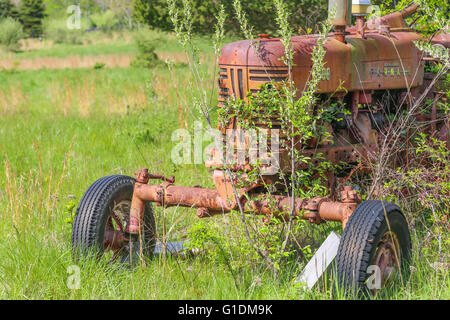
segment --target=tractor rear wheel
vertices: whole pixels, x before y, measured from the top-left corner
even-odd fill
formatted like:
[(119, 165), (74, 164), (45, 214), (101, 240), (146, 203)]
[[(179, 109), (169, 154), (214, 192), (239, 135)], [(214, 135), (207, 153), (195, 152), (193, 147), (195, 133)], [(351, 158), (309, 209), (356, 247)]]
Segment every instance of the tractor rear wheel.
[(353, 294), (360, 297), (376, 294), (387, 282), (393, 279), (396, 275), (401, 277), (403, 271), (407, 270), (411, 252), (411, 244), (407, 221), (398, 206), (386, 202), (370, 200), (360, 204), (351, 216), (347, 223), (340, 242), (336, 260), (337, 268), (337, 282), (346, 294)]
[[(130, 242), (125, 233), (129, 219), (131, 205), (131, 201), (134, 189), (135, 179), (127, 176), (117, 175), (101, 178), (92, 184), (83, 196), (78, 207), (73, 224), (72, 233), (72, 243), (74, 258), (76, 259), (81, 255), (86, 256), (92, 253), (98, 257), (109, 254), (110, 262), (118, 260), (125, 263), (130, 262), (140, 252), (148, 256), (154, 252), (156, 242), (155, 231), (155, 222), (152, 208), (149, 203), (146, 204), (144, 216), (144, 225), (141, 232), (141, 239), (136, 243)], [(142, 243), (142, 250), (139, 248)]]

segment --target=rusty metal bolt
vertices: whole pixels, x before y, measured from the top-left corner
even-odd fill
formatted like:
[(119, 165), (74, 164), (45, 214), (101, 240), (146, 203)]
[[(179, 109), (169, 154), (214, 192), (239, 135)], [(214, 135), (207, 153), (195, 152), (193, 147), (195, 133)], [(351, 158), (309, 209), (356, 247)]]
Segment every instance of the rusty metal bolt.
[(306, 200), (306, 202), (304, 206), (302, 207), (306, 210), (311, 211), (317, 211), (321, 203), (327, 199), (323, 197), (317, 197), (315, 198)]
[(341, 192), (341, 201), (344, 203), (360, 203), (361, 201), (361, 197), (356, 190), (353, 189), (352, 186), (344, 186), (344, 188)]
[(209, 212), (207, 208), (198, 208), (196, 214), (198, 218), (206, 218), (206, 217), (210, 216)]
[(353, 190), (354, 189), (350, 186), (344, 186), (343, 190), (341, 192), (341, 201), (344, 203), (349, 203), (353, 202), (351, 198), (352, 197), (351, 193)]
[(323, 223), (326, 222), (326, 221), (322, 219), (317, 211), (312, 211), (305, 213), (303, 216), (303, 218), (308, 220), (309, 222), (313, 224), (317, 224), (318, 225)]
[(147, 184), (148, 184), (149, 180), (150, 180), (150, 176), (149, 172), (147, 168), (145, 168), (138, 171), (135, 174), (136, 180), (138, 183)]

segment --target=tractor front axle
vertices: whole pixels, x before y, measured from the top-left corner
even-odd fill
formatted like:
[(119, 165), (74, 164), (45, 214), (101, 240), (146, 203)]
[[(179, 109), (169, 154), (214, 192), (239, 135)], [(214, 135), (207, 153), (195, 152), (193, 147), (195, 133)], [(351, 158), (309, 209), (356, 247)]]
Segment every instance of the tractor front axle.
[[(146, 202), (152, 202), (161, 207), (181, 207), (196, 208), (198, 217), (203, 218), (221, 214), (225, 214), (241, 208), (245, 214), (272, 216), (288, 219), (292, 217), (299, 217), (316, 224), (320, 224), (326, 221), (342, 221), (344, 229), (349, 218), (361, 200), (360, 196), (350, 186), (346, 186), (341, 193), (341, 202), (332, 201), (324, 196), (311, 199), (292, 198), (288, 196), (250, 193), (245, 196), (239, 195), (240, 207), (237, 201), (232, 201), (220, 193), (219, 188), (213, 189), (198, 187), (187, 187), (174, 185), (175, 179), (172, 177), (168, 179), (162, 176), (149, 174), (147, 168), (136, 172), (136, 181), (131, 206), (130, 217), (127, 232), (131, 234), (137, 234), (141, 229)], [(165, 181), (159, 185), (153, 185), (147, 184), (153, 177)]]

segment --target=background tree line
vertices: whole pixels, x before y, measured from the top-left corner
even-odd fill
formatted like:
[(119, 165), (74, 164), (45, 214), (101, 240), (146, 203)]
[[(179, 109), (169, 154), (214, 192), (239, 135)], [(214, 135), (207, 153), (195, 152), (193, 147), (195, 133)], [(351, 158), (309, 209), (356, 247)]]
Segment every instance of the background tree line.
[[(224, 6), (228, 15), (225, 27), (226, 31), (230, 33), (238, 33), (240, 29), (238, 21), (234, 17), (233, 0), (192, 0), (195, 10), (193, 13), (193, 31), (202, 34), (207, 34), (214, 31), (211, 26), (215, 25), (217, 12), (220, 4)], [(309, 28), (314, 29), (316, 24), (327, 17), (328, 0), (285, 0), (288, 8), (291, 13), (290, 20), (291, 25), (297, 30), (301, 27), (305, 30)], [(150, 27), (157, 28), (164, 30), (172, 30), (173, 27), (169, 18), (167, 4), (166, 0), (133, 0), (134, 13), (134, 17), (137, 22), (149, 25)], [(254, 28), (257, 33), (276, 33), (275, 12), (273, 5), (270, 1), (260, 0), (253, 0), (251, 1), (242, 1), (242, 7), (246, 14), (250, 23)], [(181, 0), (179, 4), (181, 7)]]
[[(108, 23), (120, 27), (132, 28), (138, 25), (146, 25), (152, 28), (168, 31), (173, 29), (168, 13), (166, 0), (0, 0), (0, 19), (10, 17), (21, 22), (25, 33), (30, 36), (40, 36), (43, 32), (43, 26), (42, 21), (45, 17), (57, 19), (67, 16), (67, 8), (71, 5), (79, 5), (84, 17), (88, 18), (94, 15), (103, 15), (102, 20), (109, 19)], [(195, 9), (193, 31), (198, 34), (208, 34), (214, 31), (211, 26), (215, 24), (215, 18), (220, 4), (224, 5), (228, 13), (228, 19), (225, 27), (228, 33), (239, 33), (239, 24), (234, 17), (233, 0), (192, 0)], [(309, 28), (314, 29), (316, 24), (324, 19), (327, 13), (327, 0), (285, 0), (292, 15), (289, 22), (297, 29), (301, 27), (305, 30)], [(250, 1), (242, 1), (242, 7), (248, 17), (249, 22), (253, 25), (256, 33), (273, 33), (276, 29), (274, 9), (271, 2), (262, 0), (254, 0)], [(95, 21), (89, 21), (95, 26)]]
[[(64, 21), (68, 17), (67, 8), (71, 5), (79, 5), (84, 19), (88, 22), (88, 28), (96, 28), (104, 30), (121, 29), (125, 28), (132, 29), (141, 25), (146, 25), (151, 28), (167, 31), (172, 31), (173, 27), (168, 15), (167, 0), (0, 0), (0, 20), (7, 18), (13, 19), (20, 22), (26, 35), (33, 37), (41, 36), (44, 32), (43, 19)], [(239, 34), (240, 30), (239, 24), (235, 17), (233, 5), (233, 0), (191, 0), (194, 9), (193, 16), (193, 31), (198, 34), (209, 34), (213, 32), (219, 5), (224, 6), (228, 15), (224, 30), (230, 34)], [(317, 24), (325, 19), (328, 13), (328, 0), (284, 0), (290, 13), (289, 22), (293, 28), (301, 33), (314, 32)], [(276, 36), (275, 11), (271, 2), (264, 0), (241, 1), (243, 11), (246, 13), (250, 25), (254, 27), (254, 33), (269, 33)], [(382, 14), (390, 13), (396, 7), (403, 7), (409, 4), (411, 0), (373, 0), (372, 3), (380, 6)], [(448, 8), (447, 0), (428, 0), (429, 5), (436, 8), (436, 14), (448, 14), (448, 10), (438, 10), (443, 7)], [(182, 6), (181, 0), (177, 5)]]
[(23, 30), (28, 36), (36, 37), (42, 34), (43, 30), (42, 22), (45, 16), (45, 8), (43, 0), (21, 0), (20, 2), (16, 1), (14, 3), (10, 0), (0, 0), (0, 18), (1, 20), (9, 18), (20, 22), (23, 28)]
[[(96, 14), (112, 10), (117, 23), (127, 27), (133, 27), (140, 24), (165, 31), (172, 31), (173, 27), (168, 15), (168, 6), (166, 0), (44, 0), (48, 16), (61, 16), (70, 4), (79, 4), (82, 11), (87, 14)], [(193, 13), (194, 17), (193, 31), (199, 34), (208, 34), (214, 32), (212, 27), (216, 22), (215, 16), (221, 4), (225, 6), (228, 16), (226, 31), (232, 33), (239, 33), (239, 24), (234, 17), (233, 0), (191, 0), (195, 9)], [(290, 22), (296, 29), (300, 27), (314, 29), (316, 24), (326, 18), (328, 4), (328, 0), (285, 0), (291, 13)], [(275, 11), (271, 2), (264, 0), (249, 0), (241, 2), (243, 9), (247, 15), (250, 23), (254, 26), (256, 32), (275, 32), (276, 28), (275, 19)]]

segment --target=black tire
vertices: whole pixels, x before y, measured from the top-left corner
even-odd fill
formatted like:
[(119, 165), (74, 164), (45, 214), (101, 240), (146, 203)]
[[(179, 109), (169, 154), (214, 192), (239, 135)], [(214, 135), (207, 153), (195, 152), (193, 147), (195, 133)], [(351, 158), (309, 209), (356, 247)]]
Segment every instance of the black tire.
[(373, 265), (381, 253), (380, 247), (384, 245), (386, 237), (393, 239), (391, 243), (396, 243), (396, 248), (395, 252), (401, 251), (394, 255), (399, 257), (398, 261), (396, 265), (400, 264), (400, 272), (407, 270), (411, 252), (411, 244), (409, 231), (407, 222), (399, 207), (390, 203), (374, 200), (370, 200), (362, 203), (358, 206), (348, 221), (342, 236), (338, 250), (336, 261), (337, 267), (337, 281), (339, 288), (344, 290), (345, 293), (355, 295), (358, 297), (366, 297), (372, 293), (366, 284), (366, 282), (370, 275), (367, 271), (369, 266)]
[[(127, 176), (115, 175), (101, 178), (92, 184), (85, 193), (80, 202), (74, 219), (72, 231), (72, 244), (74, 257), (75, 261), (80, 255), (86, 256), (91, 253), (101, 257), (105, 251), (104, 246), (105, 227), (115, 204), (122, 202), (126, 203), (131, 202), (135, 183), (135, 179)], [(144, 219), (144, 224), (142, 232), (143, 253), (148, 256), (152, 256), (156, 244), (155, 229), (155, 222), (151, 204), (147, 203), (145, 208)], [(123, 250), (120, 254), (120, 261), (126, 262), (126, 256), (130, 251)], [(123, 215), (129, 214), (129, 211)]]

